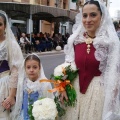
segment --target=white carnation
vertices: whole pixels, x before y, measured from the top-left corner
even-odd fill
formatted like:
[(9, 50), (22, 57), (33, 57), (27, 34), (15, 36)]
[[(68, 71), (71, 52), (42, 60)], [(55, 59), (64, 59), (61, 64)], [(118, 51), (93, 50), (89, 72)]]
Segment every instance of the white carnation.
[(35, 103), (34, 101), (32, 113), (35, 119), (36, 120), (55, 120), (55, 116), (56, 117), (58, 112), (57, 111), (56, 105), (53, 99), (47, 98), (43, 98), (45, 99), (37, 100)]
[(63, 68), (67, 67), (67, 66), (71, 65), (72, 70), (76, 70), (76, 65), (73, 63), (64, 63), (62, 64), (57, 66), (54, 70), (54, 76), (63, 76), (65, 75), (61, 72), (63, 72)]
[(64, 74), (62, 72), (62, 66), (60, 65), (58, 66), (54, 69), (54, 76), (62, 76), (60, 75), (64, 76)]

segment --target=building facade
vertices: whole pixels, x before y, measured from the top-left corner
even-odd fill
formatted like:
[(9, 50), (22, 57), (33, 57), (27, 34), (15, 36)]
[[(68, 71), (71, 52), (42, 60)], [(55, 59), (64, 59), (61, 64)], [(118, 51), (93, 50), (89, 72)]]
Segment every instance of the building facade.
[[(43, 33), (47, 32), (51, 34), (53, 34), (54, 30), (54, 22), (57, 22), (54, 20), (57, 20), (62, 23), (66, 21), (69, 21), (72, 17), (73, 19), (76, 13), (71, 13), (69, 6), (69, 2), (72, 0), (0, 0), (0, 5), (1, 9), (5, 11), (8, 15), (9, 17), (9, 21), (11, 25), (14, 23), (19, 23), (23, 32), (29, 33), (33, 32), (37, 33), (38, 32), (43, 32)], [(66, 32), (66, 28), (64, 31)], [(22, 7), (19, 7), (20, 6)]]

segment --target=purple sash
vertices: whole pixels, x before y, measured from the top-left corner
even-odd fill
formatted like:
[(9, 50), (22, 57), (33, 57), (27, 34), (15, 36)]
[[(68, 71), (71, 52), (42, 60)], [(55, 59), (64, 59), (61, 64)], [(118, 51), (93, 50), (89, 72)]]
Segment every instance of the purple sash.
[[(0, 66), (0, 73), (4, 72), (8, 70), (10, 70), (8, 63), (8, 61), (4, 60), (2, 61), (0, 61), (1, 65)], [(2, 62), (2, 63), (1, 64), (1, 62)]]

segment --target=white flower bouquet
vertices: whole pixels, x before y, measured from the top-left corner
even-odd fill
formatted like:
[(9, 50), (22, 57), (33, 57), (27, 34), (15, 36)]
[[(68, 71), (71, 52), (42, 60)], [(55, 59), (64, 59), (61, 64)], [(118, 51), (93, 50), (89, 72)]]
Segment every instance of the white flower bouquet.
[(54, 70), (54, 76), (64, 76), (64, 74), (63, 69), (64, 69), (69, 66), (70, 66), (70, 69), (75, 71), (76, 69), (76, 68), (75, 64), (68, 63), (64, 63), (62, 64), (57, 66)]
[(32, 107), (31, 111), (32, 109), (32, 119), (30, 120), (55, 120), (56, 117), (58, 113), (57, 111), (56, 104), (54, 101), (54, 99), (48, 98), (45, 98), (38, 100), (33, 103)]
[[(44, 79), (40, 80), (40, 82), (50, 82), (54, 84), (54, 88), (51, 90), (47, 90), (50, 92), (56, 92), (56, 91), (60, 93), (64, 91), (66, 91), (68, 97), (68, 101), (64, 100), (64, 103), (67, 108), (67, 106), (71, 106), (73, 107), (75, 105), (77, 97), (76, 92), (73, 86), (72, 87), (72, 82), (74, 81), (78, 74), (78, 68), (77, 70), (75, 64), (69, 63), (64, 63), (62, 64), (57, 66), (54, 70), (54, 74), (52, 74), (50, 80), (46, 80)], [(58, 112), (58, 116), (63, 116), (65, 113), (65, 109), (61, 107), (61, 103), (59, 99), (59, 97), (61, 96), (57, 95), (54, 100), (55, 100), (55, 101), (57, 108)]]
[[(57, 82), (55, 83), (59, 83), (55, 86), (55, 90), (56, 88), (58, 92), (61, 92), (65, 90), (67, 94), (68, 98), (68, 101), (65, 101), (64, 99), (64, 103), (66, 107), (68, 106), (72, 106), (72, 108), (75, 104), (77, 97), (76, 92), (73, 86), (72, 87), (72, 82), (74, 81), (78, 74), (78, 70), (75, 65), (76, 64), (70, 63), (64, 63), (60, 65), (58, 65), (54, 70), (54, 74), (50, 77), (52, 78)], [(57, 106), (58, 114), (59, 116), (63, 116), (65, 114), (65, 110), (61, 107), (59, 99), (59, 96), (57, 96), (56, 95), (55, 100)]]

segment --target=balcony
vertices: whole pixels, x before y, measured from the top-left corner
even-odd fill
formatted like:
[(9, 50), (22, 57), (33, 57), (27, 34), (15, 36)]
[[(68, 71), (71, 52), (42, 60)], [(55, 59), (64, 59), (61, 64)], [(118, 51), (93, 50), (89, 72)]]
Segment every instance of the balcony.
[[(21, 0), (21, 3), (30, 3), (30, 0)], [(12, 0), (14, 1), (16, 0)]]
[(26, 3), (30, 3), (30, 0), (0, 0), (0, 2), (17, 2)]
[(13, 2), (13, 0), (3, 0), (5, 1), (1, 0), (0, 1), (1, 2)]

